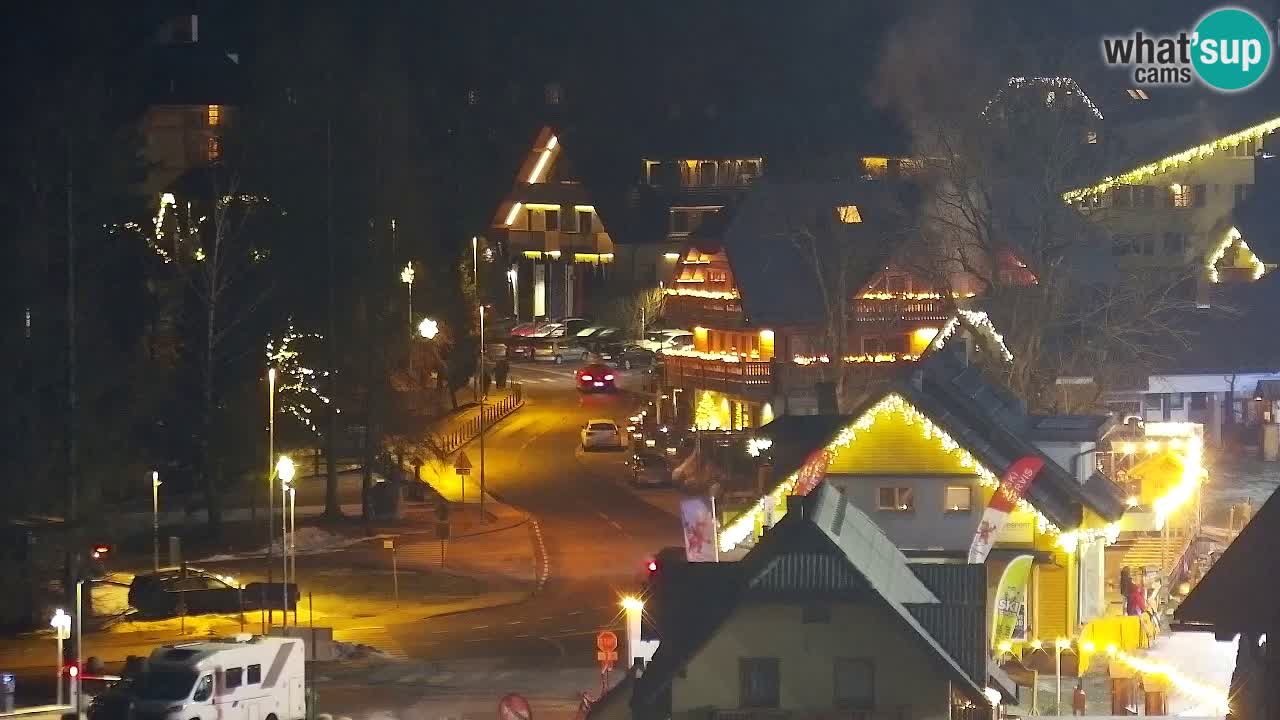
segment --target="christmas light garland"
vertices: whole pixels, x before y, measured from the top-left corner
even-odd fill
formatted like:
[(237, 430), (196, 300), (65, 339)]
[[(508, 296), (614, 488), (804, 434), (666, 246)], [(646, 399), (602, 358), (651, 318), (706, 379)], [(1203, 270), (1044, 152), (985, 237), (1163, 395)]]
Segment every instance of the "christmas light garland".
[(694, 297), (708, 299), (729, 299), (736, 300), (741, 298), (737, 290), (721, 291), (702, 290), (687, 288), (664, 288), (664, 294), (670, 296), (681, 296)]
[[(937, 441), (945, 451), (955, 456), (962, 467), (973, 471), (981, 486), (994, 490), (1000, 485), (1000, 478), (985, 466), (941, 428), (898, 393), (890, 393), (839, 432), (836, 437), (825, 449), (829, 453), (837, 452), (853, 443), (860, 433), (868, 432), (881, 416), (897, 413), (907, 424), (917, 426), (925, 438)], [(1038, 533), (1057, 536), (1057, 546), (1068, 552), (1073, 552), (1080, 543), (1090, 543), (1100, 540), (1112, 544), (1119, 536), (1119, 524), (1112, 523), (1100, 528), (1078, 528), (1065, 532), (1025, 499), (1019, 499), (1015, 508), (1034, 517)], [(720, 532), (721, 551), (730, 551), (744, 540), (755, 527), (756, 514), (763, 511), (765, 498), (761, 498), (749, 509), (740, 514)], [(794, 487), (799, 475), (798, 471), (792, 474), (771, 493), (779, 499)], [(776, 513), (785, 513), (783, 504), (775, 502)]]
[(1091, 186), (1068, 191), (1061, 196), (1066, 203), (1073, 203), (1091, 196), (1104, 194), (1115, 186), (1135, 184), (1159, 174), (1175, 169), (1181, 165), (1214, 155), (1218, 150), (1226, 150), (1251, 140), (1260, 140), (1264, 136), (1280, 128), (1280, 116), (1267, 121), (1190, 148), (1115, 176), (1109, 176), (1100, 182)]
[(959, 309), (956, 316), (948, 320), (933, 342), (935, 349), (941, 349), (949, 338), (960, 326), (960, 320), (961, 316), (972, 326), (981, 331), (985, 331), (996, 344), (1005, 362), (1012, 362), (1014, 356), (1005, 344), (1003, 337), (996, 329), (985, 312)]
[(1253, 275), (1252, 279), (1257, 280), (1265, 274), (1267, 269), (1265, 264), (1256, 256), (1243, 239), (1241, 234), (1236, 227), (1232, 227), (1208, 257), (1206, 265), (1210, 281), (1217, 284), (1221, 281), (1219, 272), (1216, 265), (1225, 255), (1227, 251), (1237, 240), (1241, 249), (1248, 253), (1247, 261), (1251, 267)]
[(313, 398), (326, 405), (331, 403), (331, 399), (321, 393), (315, 384), (317, 378), (329, 377), (330, 371), (317, 371), (302, 364), (299, 351), (294, 348), (294, 342), (304, 339), (322, 339), (321, 335), (314, 333), (299, 333), (290, 319), (283, 335), (278, 342), (269, 338), (266, 344), (266, 355), (269, 365), (278, 371), (277, 391), (280, 397), (280, 407), (287, 413), (294, 417), (305, 427), (317, 435), (321, 435), (321, 431), (309, 417), (313, 409), (303, 400), (308, 397)]
[(1017, 76), (1009, 78), (1005, 88), (1001, 89), (986, 105), (982, 113), (984, 117), (990, 109), (1004, 94), (1007, 88), (1019, 89), (1033, 84), (1046, 85), (1058, 90), (1063, 90), (1068, 94), (1076, 94), (1081, 98), (1086, 106), (1096, 118), (1100, 120), (1104, 119), (1102, 113), (1088, 96), (1072, 78), (1063, 76), (1055, 77), (1035, 77), (1029, 78)]

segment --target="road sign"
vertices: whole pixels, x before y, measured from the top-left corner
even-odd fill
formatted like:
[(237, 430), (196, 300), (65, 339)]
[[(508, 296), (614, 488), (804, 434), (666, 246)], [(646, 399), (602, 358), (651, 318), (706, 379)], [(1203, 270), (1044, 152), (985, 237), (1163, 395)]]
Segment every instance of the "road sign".
[(465, 452), (461, 450), (455, 462), (455, 472), (459, 475), (469, 475), (472, 467), (471, 462)]
[(617, 652), (613, 651), (608, 652), (602, 651), (597, 651), (597, 658), (600, 663), (607, 668), (612, 667), (616, 662), (618, 657)]
[(618, 644), (618, 638), (614, 632), (605, 630), (597, 634), (596, 642), (598, 650), (604, 653), (611, 653), (617, 650)]
[(499, 720), (532, 720), (532, 710), (527, 700), (522, 696), (514, 692), (503, 697), (500, 701), (498, 707), (498, 712)]

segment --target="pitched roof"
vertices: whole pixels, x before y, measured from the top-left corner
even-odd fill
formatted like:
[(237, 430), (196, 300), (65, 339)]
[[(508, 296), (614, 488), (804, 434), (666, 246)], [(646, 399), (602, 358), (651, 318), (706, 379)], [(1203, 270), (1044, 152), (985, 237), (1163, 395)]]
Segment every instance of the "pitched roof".
[[(857, 276), (847, 279), (852, 293), (875, 274), (898, 247), (897, 232), (903, 225), (901, 220), (911, 195), (905, 183), (885, 180), (862, 180), (835, 182), (772, 182), (767, 177), (758, 181), (735, 207), (721, 238), (749, 321), (757, 325), (822, 323), (823, 300), (812, 260), (797, 247), (796, 234), (805, 230), (815, 238), (819, 249), (834, 249), (837, 243), (857, 243), (852, 256)], [(838, 221), (836, 207), (857, 206), (862, 222), (845, 224)]]
[(1181, 621), (1213, 624), (1218, 637), (1230, 637), (1242, 632), (1256, 635), (1267, 632), (1280, 618), (1280, 605), (1274, 600), (1280, 591), (1280, 554), (1275, 551), (1280, 545), (1280, 493), (1273, 493), (1199, 583), (1173, 612)]
[[(884, 389), (868, 397), (854, 412), (838, 421), (830, 416), (804, 423), (781, 418), (761, 428), (760, 434), (774, 440), (774, 480), (779, 483), (798, 469), (811, 452), (830, 444), (843, 429), (887, 396), (895, 392), (938, 425), (988, 469), (999, 475), (1018, 458), (1029, 455), (1038, 456), (1046, 463), (1037, 480), (1029, 486), (1026, 499), (1057, 526), (1065, 530), (1078, 527), (1082, 519), (1081, 507), (1087, 507), (1110, 522), (1118, 519), (1126, 508), (1121, 490), (1103, 474), (1095, 473), (1084, 485), (1034, 445), (1036, 426), (1045, 422), (1046, 416), (1030, 416), (1016, 398), (984, 377), (978, 367), (966, 367), (953, 353), (939, 352), (927, 356)], [(781, 436), (775, 437), (774, 424), (780, 421)]]
[[(643, 676), (637, 681), (632, 708), (658, 702), (678, 669), (690, 660), (714, 635), (745, 599), (756, 598), (835, 596), (883, 604), (909, 637), (936, 662), (935, 667), (966, 689), (975, 703), (988, 703), (982, 691), (986, 678), (986, 663), (977, 664), (972, 657), (959, 661), (925, 626), (925, 621), (944, 634), (971, 634), (980, 640), (984, 637), (980, 614), (976, 625), (968, 614), (942, 609), (948, 607), (911, 570), (905, 557), (867, 516), (850, 503), (843, 493), (824, 483), (807, 496), (793, 498), (795, 505), (740, 562), (732, 564), (740, 569), (739, 582), (719, 598), (702, 598), (697, 602), (683, 604), (683, 611), (701, 613), (701, 622), (682, 623), (680, 635), (664, 633), (658, 649)], [(952, 637), (955, 647), (968, 646)]]

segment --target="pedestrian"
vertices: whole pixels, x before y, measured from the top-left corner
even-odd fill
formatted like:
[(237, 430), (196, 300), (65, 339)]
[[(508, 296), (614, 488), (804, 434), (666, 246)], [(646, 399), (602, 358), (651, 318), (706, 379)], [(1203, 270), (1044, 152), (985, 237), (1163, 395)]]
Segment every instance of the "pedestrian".
[(1120, 571), (1119, 588), (1124, 608), (1124, 614), (1128, 615), (1132, 614), (1130, 610), (1130, 595), (1132, 591), (1133, 583), (1131, 569), (1127, 566), (1123, 566)]
[(1087, 696), (1082, 685), (1082, 679), (1078, 679), (1076, 688), (1073, 693), (1072, 702), (1073, 716), (1081, 716), (1085, 715)]

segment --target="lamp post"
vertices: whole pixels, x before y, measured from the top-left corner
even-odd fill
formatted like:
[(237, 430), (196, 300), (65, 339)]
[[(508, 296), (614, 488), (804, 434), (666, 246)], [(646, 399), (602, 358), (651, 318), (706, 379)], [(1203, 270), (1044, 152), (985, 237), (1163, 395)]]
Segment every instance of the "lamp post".
[(518, 321), (519, 317), (518, 288), (518, 273), (516, 267), (512, 266), (507, 272), (507, 276), (510, 282), (511, 288), (513, 317)]
[(1063, 651), (1070, 647), (1070, 641), (1065, 638), (1058, 638), (1055, 642), (1055, 663), (1056, 683), (1055, 706), (1055, 715), (1061, 715), (1061, 710), (1062, 673), (1061, 664), (1061, 658)]
[(62, 672), (64, 664), (63, 642), (70, 637), (71, 619), (62, 609), (57, 608), (49, 624), (55, 629), (57, 645), (56, 682), (56, 705), (62, 705), (63, 701)]
[(620, 602), (625, 614), (626, 641), (627, 645), (627, 655), (625, 667), (630, 668), (637, 658), (641, 656), (640, 644), (641, 640), (641, 618), (645, 602), (634, 596), (625, 596)]
[(282, 493), (282, 540), (281, 547), (283, 576), (282, 581), (282, 625), (287, 626), (288, 586), (289, 553), (287, 549), (288, 529), (286, 511), (286, 494), (290, 488), (295, 472), (295, 468), (291, 459), (286, 455), (281, 455), (275, 466), (275, 474), (280, 478)]
[(159, 552), (158, 529), (158, 488), (162, 484), (158, 477), (158, 471), (153, 470), (151, 473), (151, 484), (153, 504), (153, 570), (159, 570)]
[(484, 325), (485, 306), (480, 303), (479, 311), (480, 351), (478, 360), (479, 364), (478, 378), (482, 386), (479, 395), (480, 417), (479, 445), (480, 455), (480, 523), (485, 525), (485, 432), (486, 428), (485, 407), (485, 401), (487, 393), (487, 382), (485, 378)]
[[(481, 387), (483, 379), (482, 374), (484, 350), (483, 305), (481, 298), (478, 276), (478, 237), (474, 235), (472, 239), (473, 261), (473, 290), (477, 304), (480, 309), (479, 344), (479, 357), (482, 363), (478, 366), (474, 386), (476, 391), (475, 395), (478, 402), (482, 402), (482, 396), (484, 388)], [(483, 427), (483, 411), (481, 423)]]
[[(408, 291), (408, 312), (409, 326), (412, 333), (413, 325), (413, 313), (412, 306), (413, 286), (415, 273), (412, 262), (408, 262), (401, 271), (400, 276), (401, 281), (407, 285)], [(408, 370), (412, 374), (413, 366), (413, 359), (412, 346), (410, 346), (408, 360)]]
[[(268, 372), (269, 388), (269, 431), (268, 476), (268, 531), (266, 547), (267, 580), (268, 586), (272, 583), (273, 575), (272, 564), (272, 544), (274, 532), (274, 478), (276, 470), (275, 464), (276, 460), (274, 450), (274, 397), (276, 373), (276, 368), (270, 368)], [(271, 624), (272, 610), (267, 606), (268, 626)]]

